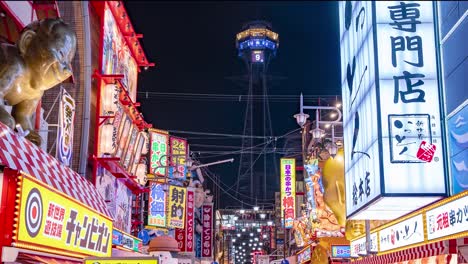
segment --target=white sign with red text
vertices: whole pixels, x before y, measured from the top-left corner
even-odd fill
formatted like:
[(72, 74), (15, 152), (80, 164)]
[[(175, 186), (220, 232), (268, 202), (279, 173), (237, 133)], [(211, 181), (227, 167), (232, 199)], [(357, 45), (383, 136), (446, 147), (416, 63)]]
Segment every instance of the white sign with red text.
[(468, 231), (468, 196), (465, 196), (458, 199), (436, 208), (428, 211), (426, 213), (427, 235), (429, 240), (435, 239), (459, 233)]

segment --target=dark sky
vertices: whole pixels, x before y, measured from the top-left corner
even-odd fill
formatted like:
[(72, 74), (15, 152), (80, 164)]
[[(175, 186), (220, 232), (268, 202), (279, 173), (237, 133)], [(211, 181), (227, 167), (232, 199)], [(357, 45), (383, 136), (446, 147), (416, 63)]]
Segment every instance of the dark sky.
[[(244, 23), (253, 20), (265, 20), (272, 23), (273, 30), (279, 34), (280, 44), (277, 56), (270, 64), (269, 72), (273, 75), (287, 77), (269, 88), (269, 95), (299, 95), (302, 91), (305, 96), (316, 95), (340, 95), (340, 73), (338, 19), (338, 2), (330, 1), (300, 2), (178, 2), (125, 1), (125, 5), (136, 32), (143, 34), (142, 44), (149, 60), (156, 63), (156, 66), (140, 73), (138, 87), (138, 100), (142, 105), (142, 111), (147, 121), (159, 129), (218, 133), (243, 134), (245, 101), (220, 101), (198, 96), (189, 97), (171, 96), (157, 96), (151, 93), (147, 98), (143, 92), (172, 93), (221, 94), (246, 94), (248, 90), (225, 78), (244, 74), (246, 70), (242, 61), (238, 58), (235, 43), (235, 34), (240, 32)], [(270, 103), (273, 134), (279, 136), (298, 127), (292, 116), (298, 112), (299, 100), (277, 100)], [(236, 177), (238, 163), (227, 164), (210, 167), (210, 170), (220, 175), (222, 182), (231, 185)], [(199, 135), (177, 135), (189, 138), (189, 144), (230, 145), (240, 145), (240, 140), (224, 139), (200, 139)], [(239, 159), (239, 154), (200, 159), (203, 162), (232, 158)], [(205, 148), (192, 146), (190, 150), (227, 150), (216, 148)], [(193, 100), (186, 98), (199, 98)]]

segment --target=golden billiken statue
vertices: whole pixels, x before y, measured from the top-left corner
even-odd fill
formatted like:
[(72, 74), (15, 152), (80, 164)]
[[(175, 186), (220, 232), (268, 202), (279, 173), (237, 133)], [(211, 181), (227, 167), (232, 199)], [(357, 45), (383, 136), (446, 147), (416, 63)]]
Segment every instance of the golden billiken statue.
[[(13, 129), (17, 123), (25, 130), (29, 130), (28, 139), (37, 145), (41, 142), (40, 136), (33, 129), (32, 116), (44, 92), (62, 82), (72, 75), (71, 62), (76, 52), (76, 35), (69, 25), (65, 23), (60, 19), (44, 19), (30, 24), (23, 29), (16, 45), (1, 42), (0, 57), (0, 121)], [(13, 107), (10, 115), (5, 109), (5, 104)]]

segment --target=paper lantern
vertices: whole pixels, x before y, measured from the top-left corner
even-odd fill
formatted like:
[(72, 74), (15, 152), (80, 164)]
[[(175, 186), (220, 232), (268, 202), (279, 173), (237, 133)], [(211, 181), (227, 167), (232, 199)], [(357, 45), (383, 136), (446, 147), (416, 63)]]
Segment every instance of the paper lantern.
[(142, 137), (143, 135), (144, 141), (143, 147), (141, 153), (142, 155), (146, 155), (149, 151), (150, 144), (149, 143), (149, 134), (146, 132), (141, 132)]
[(114, 84), (108, 84), (104, 86), (104, 87), (101, 91), (101, 101), (103, 112), (108, 113), (110, 112), (114, 113), (118, 110), (117, 105), (119, 98), (120, 89)]
[(139, 163), (137, 166), (136, 173), (135, 173), (137, 177), (137, 182), (142, 185), (145, 185), (147, 181), (147, 165), (144, 163)]
[(99, 143), (100, 151), (103, 155), (103, 153), (111, 154), (114, 152), (113, 141), (113, 132), (114, 128), (112, 124), (105, 124), (101, 126)]

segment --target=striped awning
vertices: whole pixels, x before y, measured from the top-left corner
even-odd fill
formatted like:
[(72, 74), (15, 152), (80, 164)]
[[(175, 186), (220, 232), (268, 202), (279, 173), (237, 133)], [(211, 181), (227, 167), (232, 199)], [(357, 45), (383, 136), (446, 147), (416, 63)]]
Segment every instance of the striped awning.
[(93, 184), (68, 167), (62, 165), (53, 157), (23, 137), (18, 135), (8, 127), (0, 122), (0, 163), (14, 170), (21, 171), (31, 176), (64, 194), (86, 205), (92, 209), (112, 219), (114, 217), (109, 210), (104, 199)]
[(354, 264), (386, 264), (395, 263), (417, 259), (440, 255), (445, 254), (449, 254), (449, 240), (445, 240), (420, 246), (382, 255), (365, 257), (362, 259), (351, 262)]

